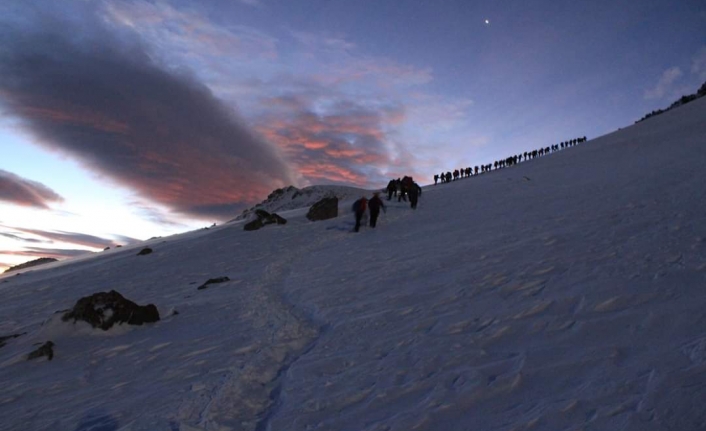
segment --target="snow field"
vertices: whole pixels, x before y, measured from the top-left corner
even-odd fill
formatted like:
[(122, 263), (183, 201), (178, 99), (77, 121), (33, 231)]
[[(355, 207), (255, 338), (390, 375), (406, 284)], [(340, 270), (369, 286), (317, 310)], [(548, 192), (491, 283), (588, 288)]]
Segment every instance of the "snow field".
[[(154, 253), (137, 257), (141, 245), (0, 279), (0, 335), (28, 332), (0, 349), (0, 429), (137, 430), (435, 430), (698, 430), (706, 428), (706, 293), (706, 222), (705, 178), (706, 100), (699, 100), (639, 124), (552, 155), (470, 179), (425, 188), (416, 211), (393, 201), (375, 228), (351, 234), (350, 200), (341, 202), (339, 219), (310, 223), (304, 217), (306, 208), (281, 213), (290, 223), (245, 233), (240, 222), (148, 242)], [(155, 303), (164, 319), (156, 324), (105, 332), (61, 322), (56, 311), (71, 307), (80, 296), (113, 288), (140, 304)], [(50, 339), (56, 343), (54, 361), (23, 361), (33, 344)], [(206, 279), (228, 275), (231, 281), (196, 290)]]

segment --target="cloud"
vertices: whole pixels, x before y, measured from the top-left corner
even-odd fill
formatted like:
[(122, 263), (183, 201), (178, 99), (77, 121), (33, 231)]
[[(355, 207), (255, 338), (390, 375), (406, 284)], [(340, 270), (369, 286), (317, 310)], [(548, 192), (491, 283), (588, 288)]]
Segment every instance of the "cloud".
[[(215, 60), (213, 64), (216, 65), (232, 58), (248, 61), (262, 58), (273, 59), (277, 57), (277, 39), (267, 35), (251, 27), (240, 25), (219, 26), (213, 23), (197, 10), (192, 8), (176, 8), (168, 3), (160, 1), (139, 1), (106, 2), (101, 14), (109, 23), (121, 27), (127, 27), (160, 49), (158, 55), (166, 51), (169, 55), (192, 60), (197, 58), (205, 64), (210, 60)], [(262, 6), (258, 0), (241, 0), (241, 3), (251, 6)]]
[(32, 243), (41, 243), (50, 242), (34, 238), (27, 238), (23, 237), (18, 234), (11, 233), (7, 232), (0, 232), (0, 236), (4, 236), (5, 237), (16, 241)]
[(424, 85), (433, 80), (432, 69), (428, 67), (424, 68), (418, 68), (396, 62), (386, 57), (372, 56), (361, 53), (354, 44), (342, 37), (328, 34), (316, 34), (292, 31), (291, 35), (298, 44), (298, 56), (302, 57), (298, 64), (307, 64), (316, 63), (317, 72), (312, 74), (313, 79), (325, 86), (342, 85), (364, 81), (370, 86), (378, 89), (406, 88)]
[(379, 107), (370, 109), (347, 100), (342, 96), (338, 99), (329, 98), (329, 106), (324, 106), (319, 99), (299, 94), (273, 98), (263, 101), (277, 114), (263, 119), (257, 129), (266, 137), (280, 146), (301, 175), (305, 184), (331, 183), (364, 186), (377, 186), (384, 180), (386, 167), (393, 163), (391, 155), (396, 149), (391, 149), (387, 128), (405, 116), (400, 106)]
[(2, 201), (17, 205), (42, 209), (49, 209), (49, 204), (55, 202), (63, 202), (64, 199), (58, 194), (48, 187), (41, 183), (24, 178), (10, 172), (0, 169), (0, 201)]
[(13, 13), (0, 24), (0, 40), (6, 41), (0, 51), (0, 103), (8, 115), (15, 117), (48, 148), (67, 154), (104, 178), (131, 188), (141, 196), (185, 215), (211, 220), (227, 219), (249, 203), (256, 202), (273, 189), (293, 183), (294, 176), (276, 149), (248, 128), (233, 110), (213, 95), (211, 91), (183, 69), (175, 69), (159, 61), (128, 26), (120, 30), (107, 26), (93, 3), (76, 2), (66, 11), (52, 10), (50, 2), (40, 6), (28, 6), (19, 20)]
[[(161, 2), (131, 1), (111, 4), (106, 15), (117, 26), (126, 26), (136, 31), (173, 63), (184, 65), (197, 65), (194, 72), (220, 97), (238, 105), (251, 124), (271, 142), (279, 147), (297, 174), (296, 185), (349, 182), (358, 185), (376, 183), (381, 175), (389, 176), (391, 168), (400, 174), (409, 174), (416, 160), (400, 147), (403, 141), (395, 139), (396, 129), (404, 128), (406, 102), (418, 102), (409, 98), (410, 89), (416, 90), (432, 81), (432, 68), (419, 68), (396, 62), (388, 58), (368, 55), (340, 34), (291, 31), (280, 32), (280, 39), (252, 27), (216, 24), (197, 9), (176, 8)], [(344, 130), (354, 125), (359, 126), (355, 134)]]
[(16, 251), (18, 250), (0, 250), (0, 255), (13, 256), (38, 257), (46, 257), (59, 259), (84, 255), (92, 252), (87, 250), (77, 249), (42, 248), (36, 247), (29, 247), (24, 250)]
[(175, 220), (175, 216), (165, 209), (140, 200), (133, 200), (128, 203), (129, 208), (142, 219), (150, 221), (158, 225), (175, 227), (176, 228), (188, 228), (188, 225)]
[(693, 56), (692, 61), (691, 73), (695, 75), (702, 80), (706, 80), (706, 47), (702, 47), (698, 52), (698, 53)]
[(12, 227), (11, 229), (49, 240), (62, 243), (100, 249), (107, 247), (111, 247), (120, 244), (127, 244), (141, 241), (140, 240), (124, 236), (117, 235), (116, 237), (120, 242), (110, 239), (103, 238), (87, 234), (62, 231), (50, 231), (35, 229)]
[(649, 100), (656, 99), (663, 99), (666, 95), (671, 97), (674, 90), (674, 83), (684, 74), (679, 67), (672, 67), (663, 72), (663, 73), (656, 85), (652, 88), (645, 91), (644, 98)]

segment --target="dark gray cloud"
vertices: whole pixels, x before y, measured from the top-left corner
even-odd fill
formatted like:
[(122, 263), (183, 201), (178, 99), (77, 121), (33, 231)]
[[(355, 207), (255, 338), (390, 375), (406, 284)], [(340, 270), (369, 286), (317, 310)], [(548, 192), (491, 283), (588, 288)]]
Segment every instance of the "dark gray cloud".
[(11, 233), (7, 232), (0, 232), (0, 236), (3, 236), (10, 239), (17, 241), (31, 243), (42, 243), (51, 242), (49, 241), (44, 241), (39, 239), (33, 238), (27, 238), (23, 237), (18, 234)]
[(13, 173), (0, 169), (0, 201), (8, 202), (12, 204), (43, 209), (49, 209), (49, 203), (63, 201), (62, 197), (44, 184), (21, 177)]
[(188, 226), (181, 222), (175, 220), (172, 214), (167, 213), (162, 209), (138, 200), (132, 200), (128, 205), (141, 219), (150, 221), (159, 225), (166, 225), (178, 228), (187, 228)]
[(248, 128), (235, 113), (186, 71), (174, 69), (156, 60), (156, 56), (133, 34), (122, 28), (110, 27), (101, 15), (98, 2), (62, 3), (61, 9), (50, 2), (13, 2), (12, 6), (0, 7), (0, 107), (6, 114), (19, 119), (41, 144), (75, 158), (88, 168), (134, 190), (144, 197), (164, 205), (177, 212), (210, 220), (228, 219), (246, 204), (259, 200), (273, 189), (293, 182), (291, 173), (274, 148)]
[[(29, 247), (21, 251), (13, 250), (0, 250), (0, 255), (22, 256), (29, 257), (46, 257), (59, 259), (84, 255), (92, 252), (87, 250), (75, 249), (42, 248), (36, 247)], [(7, 265), (11, 267), (15, 265)]]
[(116, 236), (116, 240), (103, 238), (87, 234), (62, 231), (47, 231), (43, 230), (14, 227), (13, 229), (24, 233), (33, 235), (53, 241), (69, 244), (95, 248), (102, 248), (139, 242), (140, 240), (124, 236)]

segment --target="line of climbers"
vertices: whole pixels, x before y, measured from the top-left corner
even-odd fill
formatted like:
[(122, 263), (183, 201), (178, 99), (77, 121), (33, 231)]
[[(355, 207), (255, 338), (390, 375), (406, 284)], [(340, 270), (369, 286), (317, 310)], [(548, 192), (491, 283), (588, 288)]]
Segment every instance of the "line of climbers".
[[(394, 179), (389, 182), (386, 188), (388, 195), (388, 201), (392, 200), (393, 196), (397, 197), (398, 202), (405, 201), (409, 199), (411, 209), (417, 209), (418, 201), (423, 189), (415, 182), (411, 176), (405, 176), (402, 178)], [(364, 196), (355, 201), (352, 206), (352, 210), (355, 215), (355, 224), (354, 231), (358, 232), (367, 210), (369, 213), (369, 227), (375, 228), (381, 210), (386, 213), (386, 208), (382, 200), (379, 196), (379, 192), (375, 192), (371, 198), (369, 199)]]
[(585, 136), (547, 147), (534, 150), (521, 154), (510, 156), (505, 159), (496, 161), (493, 163), (479, 166), (462, 168), (454, 170), (453, 173), (449, 171), (434, 175), (434, 184), (437, 184), (439, 180), (443, 183), (461, 178), (474, 176), (481, 173), (490, 172), (493, 168), (496, 169), (507, 167), (522, 162), (523, 157), (525, 161), (546, 155), (567, 148), (568, 148), (587, 141)]

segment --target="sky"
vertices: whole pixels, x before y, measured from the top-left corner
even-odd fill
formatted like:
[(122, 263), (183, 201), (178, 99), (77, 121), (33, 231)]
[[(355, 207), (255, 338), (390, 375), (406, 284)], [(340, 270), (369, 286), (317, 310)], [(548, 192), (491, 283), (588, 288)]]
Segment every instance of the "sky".
[[(376, 227), (353, 232), (353, 215), (347, 211), (357, 194), (339, 201), (340, 217), (312, 223), (306, 217), (310, 198), (304, 194), (289, 200), (289, 210), (276, 201), (264, 205), (268, 211), (280, 211), (289, 223), (246, 232), (241, 221), (128, 246), (0, 276), (0, 420), (0, 430), (135, 431), (476, 431), (703, 431), (706, 420), (706, 231), (705, 166), (706, 97), (603, 137), (489, 174), (425, 188), (416, 211), (406, 202), (388, 201)], [(161, 320), (141, 325), (117, 324), (106, 331), (62, 317), (82, 298), (111, 288), (138, 305), (154, 304)], [(52, 360), (26, 358), (47, 341), (54, 343)], [(347, 186), (316, 186), (321, 196), (327, 191), (347, 192)], [(118, 316), (98, 300), (104, 320)], [(483, 195), (483, 210), (478, 211), (477, 198)], [(147, 245), (153, 253), (137, 255)]]
[(264, 199), (274, 189), (290, 185), (343, 184), (367, 188), (383, 187), (389, 179), (409, 174), (428, 184), (434, 173), (483, 163), (581, 136), (595, 137), (628, 125), (654, 109), (663, 108), (683, 94), (693, 93), (706, 79), (706, 8), (702, 1), (485, 1), (279, 1), (275, 0), (187, 1), (48, 1), (4, 2), (0, 6), (0, 207), (0, 269), (41, 256), (58, 258), (207, 226), (232, 219), (244, 209)]

